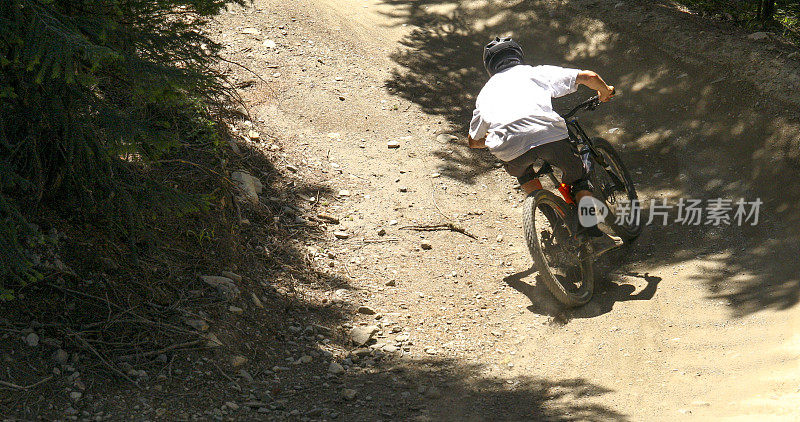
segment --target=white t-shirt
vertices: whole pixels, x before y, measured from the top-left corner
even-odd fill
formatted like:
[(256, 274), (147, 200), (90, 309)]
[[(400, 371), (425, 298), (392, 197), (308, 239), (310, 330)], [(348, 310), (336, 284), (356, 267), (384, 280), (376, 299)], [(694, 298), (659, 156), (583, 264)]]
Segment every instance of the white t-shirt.
[(470, 136), (474, 139), (481, 139), (486, 134), (486, 145), (497, 158), (503, 161), (510, 161), (537, 146), (566, 138), (568, 134), (565, 121), (552, 108), (552, 99), (577, 91), (576, 79), (580, 70), (551, 66), (538, 66), (518, 65), (493, 75), (477, 96), (476, 106), (470, 126)]

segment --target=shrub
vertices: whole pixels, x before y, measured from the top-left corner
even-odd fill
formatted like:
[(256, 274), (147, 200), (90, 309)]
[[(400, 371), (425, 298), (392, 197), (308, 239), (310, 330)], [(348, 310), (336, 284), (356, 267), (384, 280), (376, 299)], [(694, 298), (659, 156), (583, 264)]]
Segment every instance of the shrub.
[(3, 0), (0, 4), (0, 259), (0, 296), (8, 298), (12, 289), (35, 280), (38, 276), (26, 252), (33, 232), (29, 222), (44, 205), (68, 214), (102, 219), (128, 237), (149, 217), (165, 208), (197, 206), (196, 201), (150, 179), (140, 169), (143, 164), (174, 152), (179, 143), (215, 143), (218, 132), (213, 117), (228, 112), (228, 92), (214, 64), (220, 47), (201, 32), (203, 23), (232, 0)]

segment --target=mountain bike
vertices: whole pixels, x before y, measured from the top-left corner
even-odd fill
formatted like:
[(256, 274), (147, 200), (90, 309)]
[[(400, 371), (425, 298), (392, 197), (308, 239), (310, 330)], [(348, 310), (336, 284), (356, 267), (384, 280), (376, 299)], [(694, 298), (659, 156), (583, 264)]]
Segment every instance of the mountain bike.
[[(578, 208), (567, 185), (560, 183), (549, 163), (544, 162), (535, 174), (536, 189), (525, 198), (523, 210), (523, 223), (526, 242), (539, 274), (552, 294), (563, 304), (571, 307), (583, 305), (591, 299), (594, 288), (594, 257), (591, 242), (578, 236), (581, 227), (578, 216)], [(631, 242), (641, 233), (643, 226), (639, 218), (627, 218), (617, 219), (618, 212), (623, 211), (632, 216), (640, 214), (636, 190), (629, 173), (616, 151), (606, 139), (588, 136), (574, 116), (580, 111), (596, 109), (602, 102), (595, 96), (583, 102), (562, 116), (567, 124), (570, 142), (584, 162), (595, 198), (608, 208), (603, 223), (627, 243)], [(547, 176), (560, 193), (561, 197), (543, 187), (539, 178)]]

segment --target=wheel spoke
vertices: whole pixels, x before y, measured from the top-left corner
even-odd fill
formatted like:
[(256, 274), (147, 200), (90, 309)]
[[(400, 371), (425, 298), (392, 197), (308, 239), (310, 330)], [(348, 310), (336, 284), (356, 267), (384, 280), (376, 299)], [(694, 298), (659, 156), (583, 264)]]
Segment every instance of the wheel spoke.
[(586, 303), (591, 297), (594, 283), (592, 262), (580, 259), (578, 251), (580, 247), (572, 235), (570, 228), (573, 224), (577, 224), (577, 215), (565, 202), (550, 191), (538, 191), (525, 199), (523, 220), (527, 245), (538, 270), (537, 282), (543, 282), (559, 301), (568, 306), (577, 306)]
[[(571, 235), (567, 229), (561, 213), (551, 209), (542, 207), (537, 213), (536, 224), (543, 229), (539, 231), (539, 238), (541, 249), (548, 267), (553, 276), (564, 279), (578, 279), (578, 284), (580, 284), (581, 273), (580, 269), (581, 263), (578, 254), (573, 251), (574, 247)], [(574, 281), (567, 284), (575, 285)]]
[(595, 147), (600, 157), (598, 161), (602, 161), (604, 165), (596, 167), (593, 183), (595, 180), (600, 187), (598, 193), (602, 194), (610, 211), (609, 218), (609, 223), (621, 237), (627, 240), (631, 240), (637, 237), (642, 228), (640, 222), (634, 223), (629, 220), (620, 225), (612, 224), (618, 214), (618, 205), (623, 200), (633, 201), (637, 199), (635, 188), (623, 164), (609, 143), (601, 138), (595, 138)]

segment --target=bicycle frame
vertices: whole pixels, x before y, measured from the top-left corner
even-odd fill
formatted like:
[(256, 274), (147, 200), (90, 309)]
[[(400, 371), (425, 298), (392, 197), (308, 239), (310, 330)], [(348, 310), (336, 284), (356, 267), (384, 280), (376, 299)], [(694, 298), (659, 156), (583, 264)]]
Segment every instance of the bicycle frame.
[[(573, 117), (576, 112), (582, 109), (595, 109), (600, 103), (595, 96), (577, 106), (571, 111), (565, 115), (565, 120), (568, 132), (568, 138), (578, 154), (583, 159), (584, 154), (588, 153), (591, 157), (591, 163), (599, 165), (607, 169), (608, 165), (601, 154), (599, 154), (595, 148), (592, 140), (579, 124), (577, 117)], [(558, 187), (559, 192), (564, 199), (566, 203), (573, 205), (575, 204), (570, 187), (557, 179), (550, 164), (546, 163), (535, 173), (534, 186), (534, 191), (544, 189), (539, 178), (545, 175), (547, 175), (554, 185)], [(612, 171), (607, 173), (612, 177), (614, 185), (616, 186), (622, 183)], [(605, 192), (602, 192), (605, 200)], [(593, 171), (590, 167), (589, 171)]]
[[(552, 167), (549, 163), (545, 162), (539, 170), (535, 173), (534, 186), (534, 191), (544, 189), (539, 178), (546, 175), (558, 189), (565, 202), (569, 204), (575, 204), (571, 191), (569, 186), (559, 181), (554, 175)], [(579, 124), (575, 117), (567, 121), (568, 136), (571, 144), (574, 146), (580, 155), (582, 152), (580, 145), (586, 145), (595, 159), (597, 159), (598, 154), (594, 151), (591, 139), (585, 132)]]

